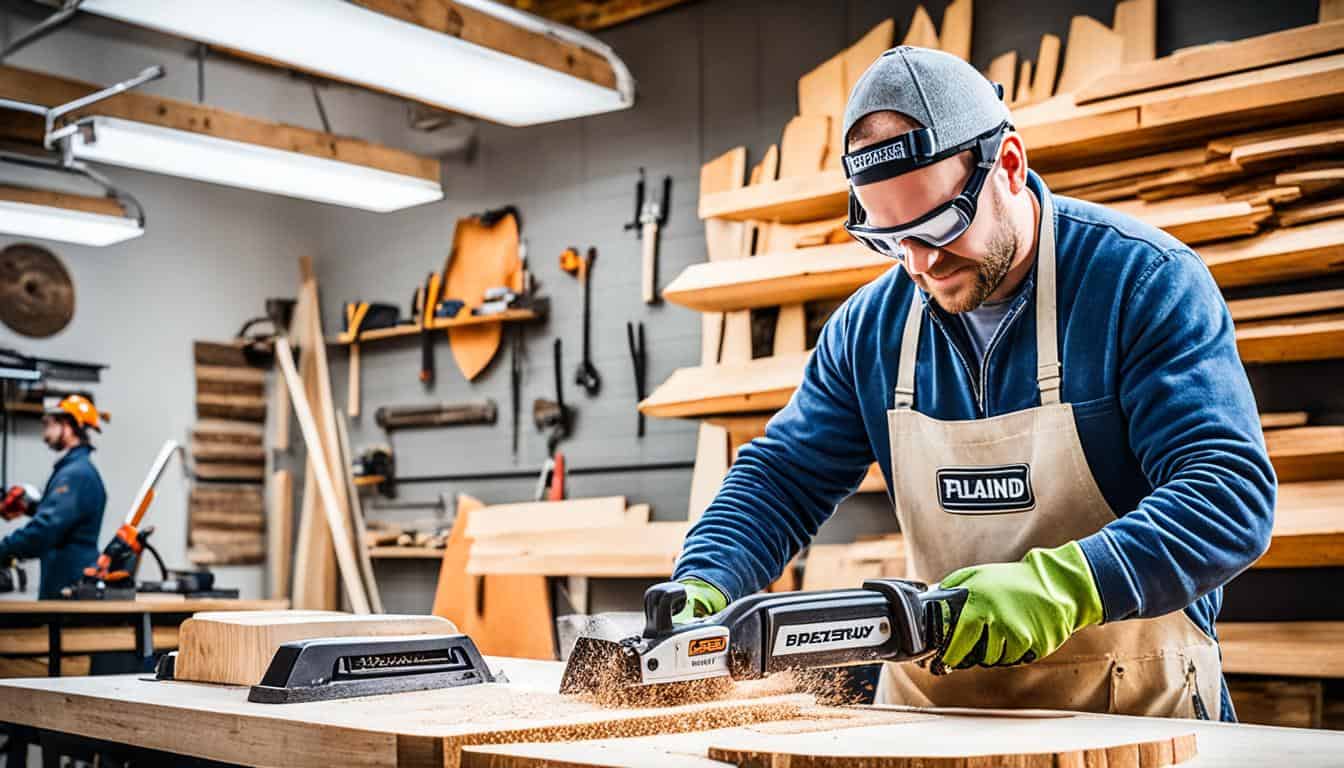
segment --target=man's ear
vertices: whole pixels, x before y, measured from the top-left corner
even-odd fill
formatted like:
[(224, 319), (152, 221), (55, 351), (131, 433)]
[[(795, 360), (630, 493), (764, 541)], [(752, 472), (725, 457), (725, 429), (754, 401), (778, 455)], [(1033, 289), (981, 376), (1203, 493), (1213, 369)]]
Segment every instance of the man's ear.
[(1019, 134), (1009, 131), (1004, 137), (1000, 151), (1000, 165), (1007, 177), (1010, 193), (1019, 194), (1026, 187), (1027, 173), (1027, 159), (1025, 147)]

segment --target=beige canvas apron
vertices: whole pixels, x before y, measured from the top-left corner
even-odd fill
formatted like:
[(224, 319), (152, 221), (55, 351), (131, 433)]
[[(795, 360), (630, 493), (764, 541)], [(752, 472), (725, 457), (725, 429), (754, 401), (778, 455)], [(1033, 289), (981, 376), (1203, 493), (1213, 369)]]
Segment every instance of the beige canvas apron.
[[(1032, 547), (1052, 548), (1094, 533), (1116, 518), (1093, 479), (1078, 437), (1070, 403), (1060, 403), (1061, 369), (1057, 345), (1054, 216), (1049, 198), (1042, 199), (1036, 296), (1039, 407), (979, 420), (941, 421), (913, 411), (916, 353), (925, 305), (916, 293), (904, 329), (894, 408), (887, 413), (896, 514), (908, 548), (909, 577), (932, 583), (963, 566), (1019, 560)], [(1050, 656), (1028, 665), (999, 668), (972, 668), (937, 677), (915, 664), (885, 664), (877, 701), (922, 706), (1032, 707), (1155, 716), (1196, 717), (1195, 692), (1212, 720), (1220, 718), (1221, 669), (1217, 645), (1181, 610), (1159, 618), (1123, 621), (1082, 629)]]

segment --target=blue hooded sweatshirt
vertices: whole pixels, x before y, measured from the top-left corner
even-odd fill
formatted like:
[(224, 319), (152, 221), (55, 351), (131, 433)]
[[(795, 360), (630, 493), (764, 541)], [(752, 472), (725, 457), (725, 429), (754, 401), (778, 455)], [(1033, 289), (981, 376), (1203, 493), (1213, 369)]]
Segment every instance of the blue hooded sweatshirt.
[(60, 597), (60, 590), (75, 583), (81, 578), (84, 568), (93, 565), (99, 554), (98, 541), (106, 500), (106, 492), (99, 473), (90, 460), (92, 448), (85, 444), (70, 449), (57, 462), (32, 519), (24, 526), (0, 540), (0, 558), (40, 558), (39, 599), (54, 599)]

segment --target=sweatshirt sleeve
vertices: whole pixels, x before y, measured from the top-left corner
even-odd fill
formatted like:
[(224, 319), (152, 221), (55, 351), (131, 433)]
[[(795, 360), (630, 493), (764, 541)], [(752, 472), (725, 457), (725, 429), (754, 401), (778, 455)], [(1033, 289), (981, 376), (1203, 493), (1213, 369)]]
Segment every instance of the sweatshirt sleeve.
[(838, 503), (856, 490), (873, 458), (862, 420), (847, 347), (849, 304), (845, 304), (827, 323), (806, 366), (801, 385), (784, 409), (768, 422), (765, 435), (742, 447), (716, 497), (687, 536), (674, 578), (697, 577), (717, 587), (731, 600), (756, 592), (776, 579), (790, 559), (807, 544)]
[(0, 558), (12, 556), (20, 559), (35, 558), (64, 541), (68, 533), (81, 519), (81, 484), (67, 477), (60, 477), (49, 484), (51, 489), (39, 502), (36, 512), (27, 524), (0, 540)]
[(1120, 323), (1119, 395), (1128, 423), (1130, 445), (1153, 489), (1134, 509), (1080, 542), (1098, 583), (1106, 621), (1154, 617), (1182, 609), (1249, 567), (1268, 547), (1273, 518), (1276, 479), (1264, 445), (1256, 404), (1238, 352), (1231, 316), (1207, 268), (1193, 252), (1178, 250), (1162, 254), (1137, 281)]

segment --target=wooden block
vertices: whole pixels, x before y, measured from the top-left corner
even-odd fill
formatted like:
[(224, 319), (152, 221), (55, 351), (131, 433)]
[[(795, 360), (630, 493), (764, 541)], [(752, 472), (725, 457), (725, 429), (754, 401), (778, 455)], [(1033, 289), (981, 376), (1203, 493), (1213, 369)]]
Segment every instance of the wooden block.
[(293, 476), (290, 470), (283, 469), (273, 472), (267, 492), (269, 501), (266, 512), (267, 548), (267, 577), (269, 594), (273, 598), (282, 598), (290, 594), (291, 572), (293, 557)]
[(1046, 34), (1042, 36), (1035, 62), (1030, 97), (1031, 102), (1039, 102), (1050, 98), (1055, 92), (1055, 81), (1057, 73), (1061, 43), (1057, 36), (1050, 34)]
[(1257, 298), (1236, 300), (1227, 302), (1233, 320), (1238, 321), (1299, 315), (1331, 310), (1344, 309), (1344, 289), (1287, 294)]
[[(1126, 61), (1129, 65), (1089, 84), (1077, 93), (1077, 102), (1084, 104), (1129, 94), (1155, 90), (1344, 50), (1344, 23), (1335, 22), (1295, 28), (1230, 42), (1201, 47), (1184, 53), (1140, 63)], [(1121, 10), (1117, 5), (1117, 22)]]
[(731, 464), (728, 441), (728, 433), (724, 428), (710, 423), (702, 422), (699, 427), (696, 456), (692, 476), (687, 518), (690, 523), (694, 524), (716, 496)]
[(1279, 429), (1289, 427), (1303, 426), (1308, 422), (1309, 414), (1304, 411), (1296, 411), (1292, 412), (1261, 412), (1260, 419), (1262, 429)]
[(237, 529), (255, 531), (263, 531), (266, 527), (266, 519), (262, 514), (238, 513), (210, 510), (198, 510), (191, 514), (191, 523), (194, 531), (197, 527), (203, 528), (224, 529)]
[(235, 484), (214, 484), (194, 483), (189, 495), (189, 514), (193, 514), (197, 511), (207, 510), (261, 514), (263, 506), (261, 488), (255, 485)]
[(780, 178), (813, 174), (821, 172), (827, 147), (831, 118), (826, 116), (800, 116), (791, 119), (784, 130), (781, 142), (779, 173)]
[(266, 402), (264, 397), (257, 395), (238, 395), (198, 394), (196, 398), (196, 413), (199, 418), (204, 419), (208, 418), (260, 422), (264, 422), (266, 414)]
[(1071, 21), (1066, 52), (1057, 89), (1058, 93), (1073, 93), (1095, 80), (1120, 68), (1124, 62), (1125, 52), (1125, 38), (1095, 19), (1087, 16), (1074, 16)]
[(259, 445), (243, 445), (227, 443), (201, 443), (194, 440), (190, 446), (190, 455), (196, 462), (221, 462), (264, 463), (266, 455), (265, 449)]
[(243, 345), (242, 341), (214, 342), (196, 340), (193, 345), (194, 359), (197, 366), (213, 366), (244, 367), (249, 365), (243, 353)]
[(1004, 86), (1006, 100), (1012, 101), (1014, 97), (1017, 71), (1017, 50), (1011, 50), (996, 56), (991, 62), (984, 74), (991, 82), (998, 82)]
[(1124, 51), (1123, 60), (1126, 65), (1151, 61), (1156, 58), (1156, 0), (1120, 0), (1116, 4), (1113, 21), (1114, 31), (1124, 39)]
[(265, 463), (244, 463), (229, 461), (194, 462), (193, 472), (194, 476), (199, 479), (221, 481), (225, 480), (254, 481), (259, 483), (264, 480), (265, 472)]
[(1339, 479), (1344, 477), (1344, 426), (1306, 426), (1268, 431), (1265, 435), (1265, 443), (1280, 483), (1303, 481)]
[(789, 222), (803, 222), (845, 215), (848, 203), (848, 185), (840, 171), (826, 171), (819, 174), (795, 177), (704, 196), (700, 199), (699, 216), (703, 219), (718, 217), (740, 221), (753, 220), (767, 220)]
[(1276, 210), (1276, 219), (1280, 226), (1287, 227), (1296, 226), (1313, 222), (1344, 217), (1344, 197), (1315, 201), (1280, 208)]
[(928, 13), (922, 5), (917, 5), (902, 45), (936, 49), (940, 47), (937, 30)]
[(1270, 547), (1252, 567), (1261, 568), (1294, 568), (1323, 567), (1344, 565), (1344, 480), (1325, 480), (1301, 482), (1284, 482), (1279, 485)]
[(1344, 622), (1218, 622), (1217, 629), (1223, 660), (1223, 670), (1229, 673), (1297, 676), (1317, 678), (1344, 678), (1344, 655), (1337, 651), (1344, 643)]
[(776, 410), (784, 405), (800, 382), (807, 358), (806, 354), (766, 358), (748, 362), (705, 367), (679, 369), (640, 404), (640, 410), (647, 415), (660, 418), (702, 416), (713, 414)]
[(1238, 350), (1244, 363), (1271, 363), (1329, 359), (1344, 357), (1344, 311), (1302, 317), (1248, 321), (1239, 325), (1236, 331)]
[(626, 497), (621, 496), (584, 498), (555, 502), (538, 502), (487, 506), (473, 513), (465, 534), (470, 538), (477, 539), (485, 537), (514, 534), (523, 534), (620, 524), (624, 521), (627, 507)]
[(195, 369), (196, 387), (197, 394), (215, 394), (261, 396), (264, 392), (265, 372), (258, 368), (233, 366), (197, 365)]
[(514, 534), (475, 539), (472, 543), (466, 569), (469, 574), (510, 574), (514, 575), (669, 578), (689, 526), (687, 522), (655, 522), (642, 525), (616, 525), (552, 531), (540, 535)]
[[(973, 9), (972, 0), (953, 0), (944, 11), (939, 39), (941, 49), (966, 61), (971, 61)], [(1011, 93), (1011, 84), (1005, 85), (1006, 92)]]
[(201, 419), (192, 426), (192, 441), (200, 443), (219, 443), (260, 446), (263, 442), (263, 426), (250, 422), (213, 419)]
[(1304, 728), (1320, 728), (1324, 706), (1324, 684), (1318, 680), (1268, 680), (1237, 678), (1228, 679), (1229, 690), (1239, 722), (1258, 725)]
[(258, 611), (252, 612), (199, 613), (181, 624), (175, 675), (177, 680), (235, 685), (256, 685), (260, 681), (276, 650), (282, 643), (313, 638), (351, 636), (387, 636), (455, 633), (456, 629), (450, 621), (434, 616), (396, 615), (360, 615), (303, 611)]
[(1336, 219), (1295, 227), (1268, 231), (1255, 237), (1202, 246), (1199, 251), (1219, 285), (1226, 288), (1293, 280), (1344, 271), (1344, 222)]
[(856, 243), (771, 253), (739, 261), (697, 264), (691, 266), (668, 285), (663, 294), (667, 301), (703, 312), (728, 311), (795, 303), (827, 298), (843, 298), (896, 266), (892, 259), (875, 253)]

